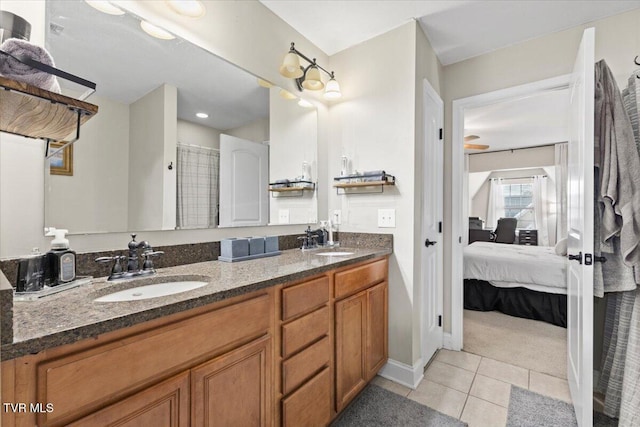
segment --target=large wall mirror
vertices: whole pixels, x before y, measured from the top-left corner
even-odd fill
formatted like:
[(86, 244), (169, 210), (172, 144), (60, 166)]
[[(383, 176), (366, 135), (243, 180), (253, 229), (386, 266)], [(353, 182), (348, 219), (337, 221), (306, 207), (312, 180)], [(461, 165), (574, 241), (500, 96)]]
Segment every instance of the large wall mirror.
[[(96, 82), (97, 90), (87, 101), (99, 105), (99, 113), (82, 127), (80, 138), (69, 153), (61, 153), (45, 165), (45, 225), (69, 229), (71, 233), (93, 233), (310, 223), (317, 221), (317, 192), (313, 189), (297, 192), (269, 191), (305, 177), (313, 183), (317, 178), (317, 112), (313, 105), (182, 39), (161, 40), (142, 31), (139, 18), (130, 14), (115, 16), (102, 13), (83, 2), (52, 0), (46, 3), (46, 46), (59, 68)], [(77, 97), (79, 90), (60, 81), (64, 93)]]

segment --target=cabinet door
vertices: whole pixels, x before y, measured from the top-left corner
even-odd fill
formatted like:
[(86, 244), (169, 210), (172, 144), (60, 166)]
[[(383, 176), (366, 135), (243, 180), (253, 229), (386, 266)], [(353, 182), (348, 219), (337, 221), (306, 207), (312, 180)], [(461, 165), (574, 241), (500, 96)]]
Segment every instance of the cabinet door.
[(297, 427), (306, 426), (311, 427), (328, 425), (331, 417), (331, 386), (330, 369), (327, 367), (318, 374), (307, 382), (300, 388), (282, 401), (282, 423), (283, 427)]
[(272, 342), (270, 336), (267, 335), (248, 344), (205, 363), (191, 370), (192, 392), (192, 426), (271, 426), (272, 402)]
[(367, 381), (373, 378), (386, 362), (388, 355), (388, 286), (387, 282), (383, 282), (367, 290), (367, 323), (366, 348), (365, 357), (366, 377)]
[(189, 373), (185, 372), (146, 389), (134, 395), (68, 425), (73, 427), (90, 426), (111, 426), (126, 427), (149, 426), (178, 427), (189, 427), (190, 410), (189, 405)]
[(366, 335), (366, 316), (367, 292), (364, 291), (335, 304), (336, 340), (336, 408), (339, 413), (346, 405), (366, 384), (366, 376), (364, 362)]

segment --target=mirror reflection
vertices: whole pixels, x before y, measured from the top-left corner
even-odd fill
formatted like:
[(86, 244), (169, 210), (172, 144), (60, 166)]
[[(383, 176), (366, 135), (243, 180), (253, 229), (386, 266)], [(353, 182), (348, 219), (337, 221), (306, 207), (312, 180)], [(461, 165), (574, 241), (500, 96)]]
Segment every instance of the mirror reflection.
[[(54, 58), (57, 67), (96, 82), (98, 91), (87, 100), (99, 106), (99, 113), (82, 127), (80, 138), (67, 155), (52, 159), (46, 174), (45, 225), (68, 229), (73, 233), (113, 232), (247, 226), (289, 223), (305, 223), (318, 218), (315, 191), (291, 192), (292, 198), (270, 190), (270, 182), (284, 179), (293, 180), (302, 175), (303, 166), (312, 180), (316, 180), (317, 138), (317, 113), (313, 105), (300, 106), (297, 99), (286, 99), (286, 92), (181, 39), (163, 40), (152, 37), (140, 29), (140, 19), (129, 14), (119, 16), (105, 15), (82, 2), (48, 1), (47, 6), (47, 48)], [(78, 91), (61, 81), (65, 95), (78, 96)]]

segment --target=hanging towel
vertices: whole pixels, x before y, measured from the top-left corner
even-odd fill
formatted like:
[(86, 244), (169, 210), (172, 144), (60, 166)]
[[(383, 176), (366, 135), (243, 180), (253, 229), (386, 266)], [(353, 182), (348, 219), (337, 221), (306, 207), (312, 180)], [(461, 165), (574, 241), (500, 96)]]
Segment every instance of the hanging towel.
[[(0, 75), (35, 86), (42, 89), (58, 93), (62, 92), (55, 76), (26, 65), (7, 55), (0, 54)], [(0, 50), (13, 55), (24, 55), (44, 64), (55, 67), (53, 59), (46, 49), (21, 39), (10, 38), (0, 45)]]
[(601, 213), (600, 232), (597, 238), (602, 252), (613, 253), (612, 239), (617, 235), (620, 239), (620, 248), (625, 265), (634, 268), (635, 283), (640, 283), (640, 160), (630, 120), (624, 108), (622, 97), (611, 71), (603, 59), (595, 65), (595, 119), (594, 160), (599, 172), (599, 184), (598, 203)]

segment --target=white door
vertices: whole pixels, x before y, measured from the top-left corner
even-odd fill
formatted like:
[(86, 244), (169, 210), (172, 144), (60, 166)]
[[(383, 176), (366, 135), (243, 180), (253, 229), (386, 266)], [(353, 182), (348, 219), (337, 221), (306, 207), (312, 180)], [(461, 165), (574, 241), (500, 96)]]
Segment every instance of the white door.
[(567, 309), (568, 325), (568, 379), (578, 426), (583, 427), (592, 426), (593, 380), (593, 269), (592, 263), (593, 247), (594, 148), (594, 97), (595, 29), (589, 28), (584, 32), (575, 63), (571, 81), (570, 131), (568, 161), (568, 254), (570, 258), (568, 262), (568, 305)]
[(220, 134), (220, 227), (226, 227), (267, 225), (268, 219), (268, 146), (228, 135)]
[(424, 112), (423, 181), (422, 210), (422, 240), (423, 244), (421, 256), (422, 288), (422, 311), (423, 315), (422, 324), (422, 360), (425, 366), (437, 350), (442, 347), (443, 341), (442, 313), (443, 307), (443, 240), (442, 236), (443, 202), (443, 142), (442, 138), (443, 114), (443, 101), (425, 79), (423, 88)]

